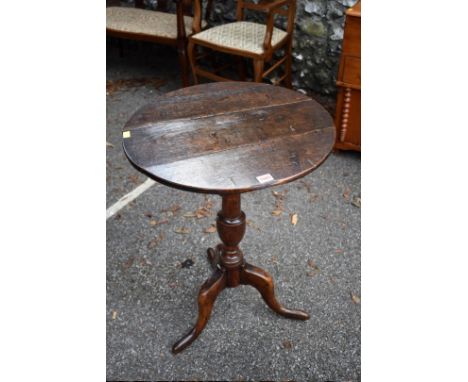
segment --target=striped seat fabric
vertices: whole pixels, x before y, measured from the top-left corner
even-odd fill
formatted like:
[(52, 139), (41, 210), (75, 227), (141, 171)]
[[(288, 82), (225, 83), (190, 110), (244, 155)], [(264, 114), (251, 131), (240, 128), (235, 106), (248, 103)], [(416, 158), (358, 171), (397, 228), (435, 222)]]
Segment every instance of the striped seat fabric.
[[(256, 54), (261, 54), (264, 52), (263, 45), (266, 30), (266, 26), (258, 23), (242, 21), (238, 21), (214, 27), (193, 35), (192, 38), (197, 42), (205, 42), (222, 47), (230, 48)], [(274, 48), (282, 40), (288, 35), (284, 30), (274, 27), (271, 43)]]
[[(106, 10), (106, 25), (107, 29), (115, 31), (145, 35), (173, 39), (177, 39), (177, 18), (175, 14), (168, 13), (129, 7), (108, 7)], [(188, 16), (184, 16), (185, 27), (187, 36), (192, 35), (192, 26), (193, 18)], [(203, 21), (202, 26), (207, 25)]]

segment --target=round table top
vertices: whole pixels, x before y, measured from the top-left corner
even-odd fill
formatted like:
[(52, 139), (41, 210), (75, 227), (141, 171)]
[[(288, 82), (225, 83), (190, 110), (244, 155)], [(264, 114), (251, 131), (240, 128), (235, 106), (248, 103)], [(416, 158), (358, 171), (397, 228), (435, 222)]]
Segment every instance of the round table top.
[(123, 148), (130, 162), (139, 170), (155, 180), (172, 187), (197, 192), (223, 194), (251, 191), (292, 181), (307, 174), (319, 166), (331, 152), (335, 139), (335, 128), (332, 119), (326, 110), (314, 100), (298, 92), (275, 86), (265, 84), (241, 82), (220, 82), (187, 87), (158, 97), (155, 101), (141, 108), (129, 119), (123, 130)]

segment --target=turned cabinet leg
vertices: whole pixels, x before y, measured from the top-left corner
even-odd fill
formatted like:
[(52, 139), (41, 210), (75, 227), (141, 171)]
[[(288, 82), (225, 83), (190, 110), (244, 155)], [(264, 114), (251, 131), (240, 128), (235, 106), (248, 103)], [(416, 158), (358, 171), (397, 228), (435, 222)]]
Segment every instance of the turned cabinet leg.
[(197, 338), (204, 328), (210, 317), (213, 306), (216, 299), (219, 294), (226, 286), (226, 273), (218, 269), (217, 269), (209, 279), (202, 285), (198, 298), (198, 305), (199, 309), (197, 322), (191, 331), (177, 342), (173, 345), (172, 352), (175, 353), (179, 353), (192, 343)]
[(272, 277), (267, 272), (262, 269), (246, 263), (244, 267), (242, 267), (240, 276), (241, 284), (252, 286), (258, 290), (266, 303), (273, 311), (285, 317), (303, 320), (309, 319), (310, 317), (307, 313), (301, 310), (293, 310), (283, 307), (276, 299), (274, 292), (274, 286)]

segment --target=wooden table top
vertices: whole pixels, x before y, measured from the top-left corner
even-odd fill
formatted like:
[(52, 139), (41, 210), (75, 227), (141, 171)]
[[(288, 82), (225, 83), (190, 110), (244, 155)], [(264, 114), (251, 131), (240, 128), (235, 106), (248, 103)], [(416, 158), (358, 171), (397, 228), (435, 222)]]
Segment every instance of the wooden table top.
[(195, 192), (225, 194), (251, 191), (292, 181), (309, 173), (321, 164), (331, 152), (335, 139), (335, 129), (332, 118), (324, 108), (312, 99), (298, 92), (266, 84), (239, 82), (219, 82), (184, 88), (159, 97), (153, 102), (141, 108), (132, 116), (123, 129), (123, 148), (129, 160), (136, 168), (155, 180), (172, 187)]

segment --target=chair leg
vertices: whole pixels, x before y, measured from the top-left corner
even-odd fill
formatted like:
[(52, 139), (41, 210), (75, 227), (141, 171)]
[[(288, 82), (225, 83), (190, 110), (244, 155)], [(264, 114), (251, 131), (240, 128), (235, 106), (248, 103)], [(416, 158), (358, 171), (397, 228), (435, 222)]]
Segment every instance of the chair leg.
[(264, 60), (260, 59), (254, 59), (254, 82), (258, 82), (260, 83), (262, 82), (262, 78), (264, 66)]
[(285, 63), (285, 71), (286, 76), (284, 80), (284, 86), (291, 89), (292, 87), (292, 39), (291, 39), (287, 46), (286, 51), (285, 53), (287, 57)]
[(178, 42), (177, 47), (179, 59), (180, 71), (181, 69), (182, 86), (185, 87), (189, 86), (189, 79), (188, 66), (189, 66), (186, 47), (186, 41), (180, 41)]
[(190, 40), (189, 39), (188, 48), (188, 56), (191, 68), (193, 81), (194, 85), (198, 84), (198, 78), (196, 72), (196, 57), (195, 44)]

